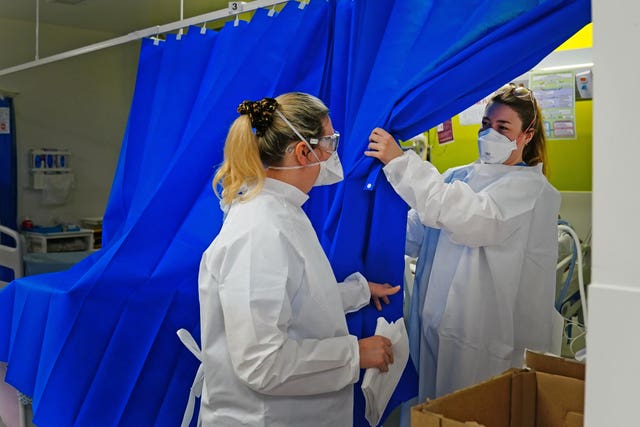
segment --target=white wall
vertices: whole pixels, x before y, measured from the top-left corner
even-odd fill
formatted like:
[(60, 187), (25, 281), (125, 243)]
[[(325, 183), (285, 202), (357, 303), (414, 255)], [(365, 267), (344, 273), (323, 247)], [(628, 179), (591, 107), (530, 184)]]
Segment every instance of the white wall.
[(640, 238), (640, 222), (637, 218), (640, 211), (640, 195), (637, 163), (640, 158), (640, 140), (638, 129), (640, 87), (637, 83), (640, 56), (636, 54), (640, 37), (640, 4), (635, 0), (624, 0), (613, 2), (592, 0), (594, 72), (594, 98), (593, 241), (592, 280), (589, 297), (589, 319), (587, 341), (586, 416), (585, 425), (589, 427), (638, 425), (638, 394), (640, 341), (637, 337), (640, 326), (640, 287), (638, 251), (637, 245)]
[[(140, 42), (126, 44), (0, 77), (0, 89), (19, 93), (14, 99), (18, 153), (18, 223), (26, 215), (37, 224), (50, 225), (57, 221), (75, 222), (84, 217), (101, 216), (106, 206), (119, 154), (134, 87)], [(28, 149), (41, 147), (66, 148), (72, 152), (70, 164), (75, 175), (76, 184), (69, 201), (63, 205), (49, 206), (43, 204), (41, 191), (29, 189)], [(32, 24), (20, 21), (0, 20), (0, 69), (34, 60), (34, 29)], [(40, 30), (40, 58), (115, 37), (111, 34), (44, 25)]]

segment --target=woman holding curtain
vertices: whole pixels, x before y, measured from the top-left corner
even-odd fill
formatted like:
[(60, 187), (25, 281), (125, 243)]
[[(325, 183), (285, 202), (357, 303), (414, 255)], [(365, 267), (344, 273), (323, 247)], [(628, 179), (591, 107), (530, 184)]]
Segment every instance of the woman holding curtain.
[(240, 115), (231, 126), (225, 145), (225, 160), (214, 179), (214, 189), (222, 183), (222, 204), (227, 213), (221, 231), (203, 255), (199, 275), (204, 381), (200, 417), (206, 426), (350, 426), (352, 422), (353, 388), (362, 368), (374, 367), (386, 372), (393, 359), (390, 340), (380, 335), (359, 340), (348, 333), (345, 312), (355, 311), (372, 300), (377, 306), (401, 288), (371, 283), (357, 272), (338, 284), (313, 228), (302, 207), (312, 186), (332, 184), (342, 179), (342, 170), (336, 150), (340, 135), (334, 131), (326, 106), (318, 99), (305, 93), (289, 93), (255, 102), (245, 101), (237, 108)]
[(414, 294), (413, 314), (419, 316), (419, 348), (412, 348), (412, 355), (419, 354), (420, 388), (419, 399), (433, 398), (489, 378), (509, 368), (522, 366), (524, 348), (550, 351), (552, 313), (555, 294), (555, 267), (557, 259), (557, 218), (561, 197), (544, 176), (545, 140), (540, 110), (532, 92), (525, 88), (510, 84), (495, 92), (486, 108), (478, 136), (480, 159), (471, 165), (452, 169), (441, 175), (432, 164), (422, 161), (412, 150), (404, 153), (390, 134), (379, 127), (371, 131), (368, 155), (379, 159), (386, 165), (383, 169), (388, 180), (397, 192), (410, 206), (407, 229), (407, 255), (418, 256)]

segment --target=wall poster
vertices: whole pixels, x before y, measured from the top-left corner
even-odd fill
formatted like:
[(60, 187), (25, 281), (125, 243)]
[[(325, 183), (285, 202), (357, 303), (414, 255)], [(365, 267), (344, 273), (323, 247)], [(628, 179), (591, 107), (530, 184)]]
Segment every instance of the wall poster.
[(454, 140), (454, 136), (453, 131), (452, 120), (448, 119), (437, 126), (437, 133), (438, 143), (441, 145), (455, 141)]
[(531, 72), (530, 77), (530, 89), (533, 91), (536, 98), (542, 111), (543, 119), (543, 128), (548, 139), (576, 139), (575, 88), (575, 77), (573, 71), (560, 71), (556, 72)]

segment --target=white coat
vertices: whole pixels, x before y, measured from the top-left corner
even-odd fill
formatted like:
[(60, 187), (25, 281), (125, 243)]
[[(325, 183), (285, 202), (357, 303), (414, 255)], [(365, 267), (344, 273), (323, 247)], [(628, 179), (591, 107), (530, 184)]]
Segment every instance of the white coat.
[(204, 383), (199, 417), (204, 426), (350, 426), (352, 422), (353, 400), (353, 384), (360, 378), (358, 339), (349, 334), (344, 313), (357, 310), (369, 302), (370, 295), (366, 278), (356, 273), (339, 285), (308, 217), (300, 207), (309, 197), (296, 188), (280, 181), (267, 178), (263, 190), (252, 200), (232, 204), (219, 234), (203, 255), (199, 275), (199, 292), (201, 319), (202, 362), (204, 367)]
[(555, 268), (557, 260), (557, 219), (561, 195), (548, 183), (541, 170), (541, 166), (513, 166), (476, 163), (447, 171), (443, 177), (429, 162), (424, 162), (413, 152), (408, 152), (391, 161), (383, 169), (389, 181), (398, 193), (414, 210), (409, 212), (407, 244), (408, 255), (419, 256), (413, 310), (419, 317), (419, 347), (412, 351), (412, 358), (419, 354), (420, 390), (419, 399), (434, 398), (489, 378), (511, 367), (522, 367), (524, 347), (546, 352), (550, 350), (555, 289)]

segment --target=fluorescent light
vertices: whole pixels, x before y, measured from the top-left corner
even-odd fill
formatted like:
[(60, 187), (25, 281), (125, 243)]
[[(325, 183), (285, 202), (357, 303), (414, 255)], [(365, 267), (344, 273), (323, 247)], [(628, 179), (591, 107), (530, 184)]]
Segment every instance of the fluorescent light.
[(535, 71), (553, 71), (557, 70), (570, 69), (589, 68), (593, 66), (594, 64), (593, 62), (589, 62), (587, 63), (573, 64), (558, 66), (547, 67), (543, 67), (536, 69), (532, 70)]

